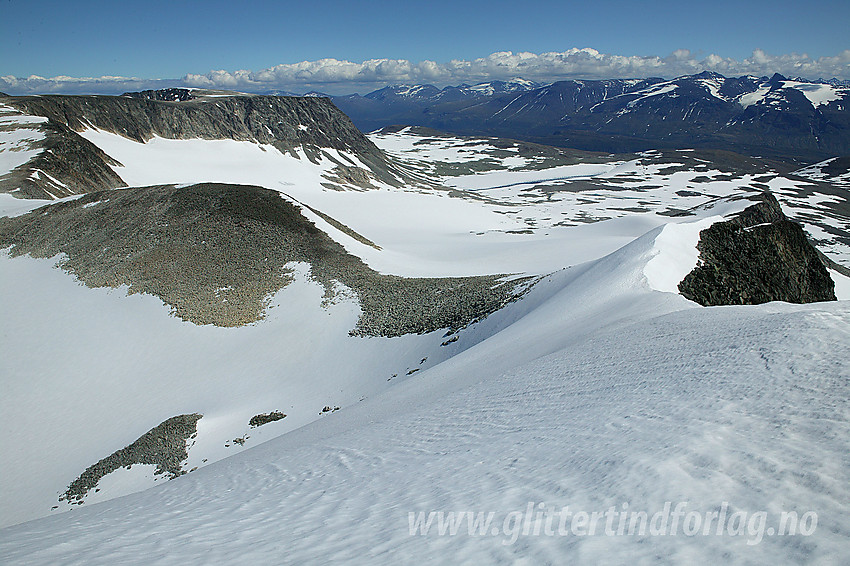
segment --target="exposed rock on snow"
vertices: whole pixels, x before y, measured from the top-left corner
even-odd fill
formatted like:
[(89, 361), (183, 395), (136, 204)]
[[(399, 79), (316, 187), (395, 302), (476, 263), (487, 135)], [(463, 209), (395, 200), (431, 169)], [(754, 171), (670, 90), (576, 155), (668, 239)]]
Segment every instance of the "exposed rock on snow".
[(106, 155), (102, 150), (64, 125), (50, 121), (44, 117), (28, 115), (0, 101), (0, 179), (0, 192), (7, 192), (19, 197), (51, 199), (104, 188), (127, 186), (109, 166), (121, 166), (119, 162)]
[(62, 197), (110, 188), (126, 187), (127, 185), (111, 167), (122, 164), (109, 156), (96, 146), (64, 125), (50, 122), (41, 127), (47, 138), (36, 146), (41, 152), (26, 164), (11, 172), (0, 187), (19, 188), (18, 196), (33, 198), (47, 198)]
[(258, 427), (268, 423), (277, 421), (283, 419), (287, 415), (279, 411), (273, 411), (269, 413), (259, 414), (252, 417), (249, 421), (249, 426), (254, 427)]
[(186, 445), (188, 439), (196, 433), (197, 423), (203, 416), (196, 413), (176, 416), (168, 419), (146, 433), (130, 445), (117, 451), (86, 469), (77, 479), (73, 481), (60, 499), (66, 499), (73, 504), (81, 504), (86, 494), (97, 485), (102, 477), (123, 467), (130, 467), (135, 464), (151, 464), (157, 466), (156, 474), (167, 474), (170, 480), (186, 473), (182, 468), (182, 464), (188, 457)]
[(729, 221), (716, 223), (701, 232), (697, 247), (700, 253), (698, 266), (678, 285), (682, 295), (705, 306), (715, 305), (758, 304), (773, 301), (804, 303), (836, 300), (834, 284), (816, 250), (808, 241), (802, 227), (785, 216), (775, 198), (769, 193), (764, 193), (757, 204), (750, 206)]
[(149, 293), (162, 299), (181, 318), (199, 325), (238, 326), (261, 320), (272, 295), (291, 281), (289, 263), (302, 261), (311, 265), (311, 277), (324, 285), (328, 301), (339, 293), (338, 282), (357, 293), (362, 311), (354, 335), (397, 336), (409, 333), (425, 333), (440, 329), (457, 330), (489, 315), (520, 295), (517, 286), (527, 280), (502, 281), (500, 276), (445, 278), (406, 278), (376, 273), (304, 217), (297, 206), (283, 199), (279, 193), (258, 187), (216, 184), (201, 184), (182, 188), (163, 186), (96, 193), (36, 210), (29, 214), (11, 218), (0, 218), (0, 247), (12, 246), (11, 256), (51, 257), (64, 253), (61, 265), (90, 287), (129, 287), (129, 293)]
[(340, 162), (335, 172), (340, 181), (371, 189), (375, 179), (396, 187), (409, 180), (407, 174), (390, 163), (379, 149), (353, 126), (348, 117), (337, 109), (329, 99), (239, 95), (207, 97), (181, 92), (152, 91), (123, 96), (61, 96), (3, 97), (2, 103), (31, 116), (48, 118), (48, 122), (41, 127), (49, 136), (37, 148), (42, 150), (37, 159), (19, 167), (15, 175), (0, 182), (0, 191), (19, 189), (17, 196), (32, 198), (52, 198), (126, 186), (124, 182), (109, 166), (122, 165), (77, 134), (91, 128), (117, 134), (141, 143), (156, 137), (171, 139), (192, 139), (248, 141), (271, 146), (296, 158), (299, 150), (314, 163), (322, 157), (322, 149), (332, 149), (356, 156), (359, 161), (358, 168)]

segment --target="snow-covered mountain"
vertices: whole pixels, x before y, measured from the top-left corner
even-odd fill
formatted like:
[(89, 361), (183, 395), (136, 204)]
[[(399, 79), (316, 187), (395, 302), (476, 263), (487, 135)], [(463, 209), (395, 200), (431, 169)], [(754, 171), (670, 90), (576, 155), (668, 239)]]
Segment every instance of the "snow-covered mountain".
[[(9, 171), (0, 176), (0, 191), (17, 193), (28, 198), (57, 197), (126, 185), (120, 163), (85, 138), (84, 131), (96, 136), (103, 132), (140, 142), (152, 142), (167, 153), (168, 140), (184, 139), (241, 142), (246, 151), (272, 148), (313, 165), (326, 161), (321, 167), (326, 182), (340, 187), (369, 188), (372, 180), (398, 185), (405, 182), (403, 174), (392, 167), (377, 150), (328, 99), (242, 95), (212, 91), (171, 89), (113, 96), (48, 96), (0, 97), (0, 114), (11, 133), (10, 139), (26, 147), (26, 157), (10, 163)], [(165, 169), (180, 168), (179, 162), (173, 162)], [(226, 168), (233, 164), (223, 163), (219, 166)]]
[(395, 85), (386, 87), (370, 93), (364, 96), (366, 99), (392, 103), (405, 101), (426, 102), (446, 102), (492, 96), (498, 94), (514, 93), (530, 91), (540, 87), (538, 83), (519, 78), (507, 81), (493, 81), (472, 85), (464, 84), (457, 86), (448, 86), (441, 89), (431, 85)]
[(731, 150), (748, 154), (769, 156), (797, 162), (818, 160), (850, 153), (850, 89), (845, 85), (786, 78), (782, 76), (726, 78), (716, 73), (705, 72), (669, 80), (659, 79), (631, 80), (570, 80), (542, 86), (506, 91), (487, 88), (463, 91), (474, 96), (446, 96), (452, 88), (404, 87), (404, 96), (391, 87), (363, 96), (334, 97), (334, 101), (360, 128), (369, 131), (395, 124), (425, 126), (461, 134), (491, 135), (588, 150), (618, 152), (689, 146)]
[[(850, 421), (847, 358), (850, 353), (850, 213), (832, 161), (787, 174), (763, 159), (688, 148), (612, 156), (487, 137), (458, 137), (420, 128), (388, 128), (365, 138), (326, 100), (201, 95), (191, 99), (42, 97), (2, 100), (0, 152), (5, 193), (0, 193), (0, 348), (2, 460), (0, 559), (4, 564), (290, 562), (406, 563), (414, 560), (516, 562), (692, 560), (838, 562), (847, 550), (846, 510)], [(745, 526), (706, 536), (604, 535), (603, 520), (593, 537), (585, 530), (548, 535), (545, 510), (662, 512), (667, 501), (699, 514), (746, 513)], [(822, 289), (817, 302), (704, 307), (686, 298), (680, 284), (701, 266), (724, 278), (747, 273), (733, 302), (753, 302), (752, 290)], [(482, 532), (441, 536), (413, 523), (431, 511), (493, 512), (493, 523)], [(93, 164), (113, 177), (112, 186), (87, 186), (60, 167), (44, 169), (50, 131), (61, 138), (68, 172)], [(73, 194), (49, 200), (20, 199), (21, 178), (43, 178)], [(774, 537), (783, 510), (807, 517), (804, 533)], [(715, 250), (719, 241), (734, 251), (731, 263)], [(711, 281), (696, 285), (711, 296)]]
[(799, 175), (806, 178), (819, 181), (824, 181), (836, 186), (843, 187), (850, 187), (850, 156), (831, 158), (823, 161), (803, 168), (796, 172)]

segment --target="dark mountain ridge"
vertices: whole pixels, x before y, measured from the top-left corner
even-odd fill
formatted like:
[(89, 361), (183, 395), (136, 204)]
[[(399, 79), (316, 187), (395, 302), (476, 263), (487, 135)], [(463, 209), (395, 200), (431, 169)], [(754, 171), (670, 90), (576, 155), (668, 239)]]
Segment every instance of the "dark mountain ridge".
[(385, 88), (363, 96), (353, 95), (332, 98), (364, 132), (395, 124), (420, 125), (462, 135), (490, 135), (578, 149), (618, 153), (657, 149), (691, 147), (729, 150), (751, 155), (771, 157), (795, 163), (810, 163), (838, 155), (850, 154), (850, 88), (834, 82), (790, 80), (783, 76), (728, 78), (710, 71), (669, 80), (660, 78), (596, 80), (568, 80), (522, 91), (474, 93), (463, 97), (447, 96), (454, 86), (440, 90), (430, 85)]
[[(45, 137), (37, 147), (42, 150), (37, 157), (13, 171), (6, 179), (0, 179), (0, 191), (18, 189), (18, 196), (33, 198), (57, 197), (124, 186), (124, 181), (110, 168), (117, 163), (77, 133), (91, 127), (118, 134), (138, 142), (145, 142), (156, 136), (172, 139), (198, 138), (211, 140), (226, 139), (267, 144), (296, 157), (299, 149), (313, 162), (323, 156), (322, 149), (333, 149), (355, 155), (370, 169), (369, 174), (391, 185), (400, 185), (406, 174), (393, 166), (383, 153), (327, 98), (240, 95), (212, 96), (199, 95), (185, 89), (171, 89), (114, 96), (74, 96), (58, 95), (3, 97), (0, 102), (28, 115), (48, 118), (40, 128)], [(339, 163), (339, 178), (361, 179), (363, 174), (351, 174), (351, 165)], [(80, 172), (68, 167), (75, 163), (87, 164)], [(47, 173), (52, 179), (34, 174), (37, 170)]]

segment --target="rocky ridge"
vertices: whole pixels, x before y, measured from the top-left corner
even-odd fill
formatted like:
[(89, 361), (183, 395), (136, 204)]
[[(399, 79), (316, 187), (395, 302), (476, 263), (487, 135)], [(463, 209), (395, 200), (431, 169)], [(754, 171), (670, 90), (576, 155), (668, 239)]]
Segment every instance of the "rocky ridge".
[(678, 286), (682, 295), (704, 306), (754, 304), (776, 301), (803, 303), (836, 300), (833, 282), (823, 261), (816, 250), (809, 242), (801, 226), (787, 218), (773, 195), (764, 192), (756, 203), (728, 221), (716, 223), (701, 232), (697, 247), (700, 253), (698, 266), (686, 276)]
[[(298, 157), (299, 150), (313, 163), (324, 157), (337, 163), (329, 178), (329, 184), (373, 188), (373, 179), (397, 187), (411, 180), (404, 171), (394, 166), (378, 148), (361, 133), (328, 98), (239, 95), (197, 96), (189, 92), (151, 91), (120, 96), (73, 96), (57, 95), (0, 97), (0, 102), (28, 115), (44, 117), (49, 120), (43, 127), (49, 135), (39, 156), (12, 172), (7, 179), (0, 179), (0, 191), (8, 192), (17, 189), (16, 195), (29, 198), (52, 198), (126, 186), (110, 166), (121, 165), (76, 133), (88, 128), (95, 128), (119, 134), (142, 144), (156, 136), (171, 139), (229, 139), (270, 145), (282, 152)], [(367, 169), (341, 162), (323, 149), (333, 149), (355, 156)], [(37, 170), (47, 173), (53, 181), (34, 174)]]

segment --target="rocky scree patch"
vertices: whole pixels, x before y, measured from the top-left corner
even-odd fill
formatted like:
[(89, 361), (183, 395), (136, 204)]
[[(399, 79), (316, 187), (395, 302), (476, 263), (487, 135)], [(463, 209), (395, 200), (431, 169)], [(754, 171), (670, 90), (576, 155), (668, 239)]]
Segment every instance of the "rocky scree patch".
[(28, 254), (46, 259), (63, 253), (60, 265), (89, 287), (129, 287), (128, 292), (153, 294), (172, 307), (174, 315), (193, 323), (230, 327), (248, 324), (262, 319), (274, 293), (293, 280), (288, 264), (298, 262), (310, 263), (310, 277), (323, 285), (328, 301), (336, 296), (339, 282), (355, 292), (362, 314), (351, 334), (389, 337), (445, 329), (454, 331), (480, 320), (518, 298), (532, 281), (528, 278), (505, 282), (503, 275), (442, 278), (407, 278), (376, 273), (304, 217), (299, 208), (274, 191), (252, 186), (216, 184), (201, 184), (177, 189), (172, 185), (98, 192), (40, 208), (28, 214), (12, 218), (0, 218), (0, 248), (9, 248), (12, 257)]
[(78, 505), (84, 503), (84, 498), (88, 492), (96, 487), (101, 478), (123, 467), (129, 468), (135, 464), (147, 464), (156, 465), (155, 475), (166, 475), (170, 480), (186, 473), (182, 468), (182, 464), (188, 457), (186, 442), (196, 434), (198, 421), (203, 415), (195, 413), (176, 416), (168, 419), (146, 433), (130, 445), (117, 451), (88, 468), (76, 479), (71, 483), (59, 500)]
[(273, 411), (269, 413), (258, 414), (252, 417), (249, 421), (249, 426), (253, 428), (261, 426), (267, 424), (271, 422), (275, 422), (282, 419), (286, 417), (285, 413), (278, 411)]

